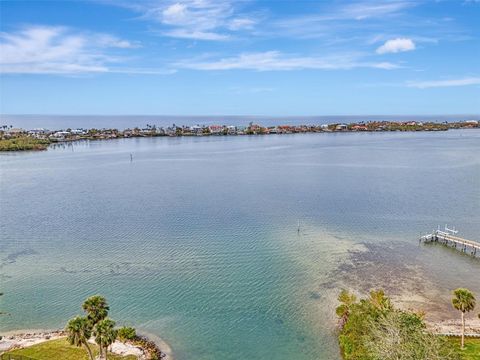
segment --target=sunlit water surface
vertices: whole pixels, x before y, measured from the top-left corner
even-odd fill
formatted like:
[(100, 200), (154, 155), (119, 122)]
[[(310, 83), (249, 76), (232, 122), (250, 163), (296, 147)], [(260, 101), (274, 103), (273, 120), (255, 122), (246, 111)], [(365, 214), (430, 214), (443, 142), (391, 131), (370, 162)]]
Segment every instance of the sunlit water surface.
[(161, 337), (172, 345), (176, 359), (226, 360), (231, 359), (339, 359), (335, 333), (334, 300), (341, 286), (361, 292), (378, 287), (384, 288), (400, 303), (429, 310), (432, 316), (449, 314), (449, 292), (457, 286), (467, 286), (480, 295), (480, 261), (440, 246), (418, 246), (418, 235), (446, 223), (456, 226), (464, 237), (480, 241), (480, 131), (474, 130), (427, 133), (309, 134), (303, 135), (183, 138), (150, 138), (87, 142), (54, 147), (44, 152), (1, 154), (0, 274), (2, 297), (1, 309), (12, 314), (1, 319), (0, 330), (63, 327), (67, 319), (80, 312), (83, 298), (99, 292), (110, 300), (113, 317), (121, 324), (131, 325)]

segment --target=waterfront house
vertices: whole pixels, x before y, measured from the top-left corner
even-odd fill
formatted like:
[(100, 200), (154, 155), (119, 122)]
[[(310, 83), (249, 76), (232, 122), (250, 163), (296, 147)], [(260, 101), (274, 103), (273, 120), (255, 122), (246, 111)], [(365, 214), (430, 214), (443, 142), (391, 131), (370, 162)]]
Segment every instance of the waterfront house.
[(281, 125), (277, 126), (277, 133), (288, 134), (292, 133), (294, 130), (292, 126), (284, 125)]
[(71, 129), (70, 132), (72, 135), (85, 135), (86, 133), (86, 131), (82, 129)]
[(148, 127), (147, 128), (143, 128), (140, 130), (140, 134), (144, 136), (148, 136), (154, 134), (155, 134), (155, 129)]
[(43, 128), (37, 128), (28, 131), (28, 135), (35, 138), (40, 139), (45, 139), (48, 135), (50, 132), (50, 131)]
[(192, 126), (190, 128), (191, 133), (197, 136), (202, 136), (203, 134), (203, 127), (197, 124), (198, 125)]
[(176, 127), (174, 126), (172, 127), (167, 127), (165, 130), (165, 135), (170, 136), (175, 136), (177, 135), (176, 131)]
[(25, 130), (20, 128), (11, 128), (7, 130), (4, 135), (6, 137), (15, 137), (24, 133), (25, 133)]
[(335, 130), (338, 131), (346, 131), (347, 129), (347, 125), (345, 124), (338, 124), (337, 126), (336, 124)]
[(368, 128), (364, 125), (357, 125), (359, 124), (352, 126), (352, 130), (355, 131), (368, 131)]
[(265, 128), (264, 128), (257, 124), (250, 123), (249, 127), (247, 129), (247, 133), (252, 134), (261, 134), (265, 133)]
[(476, 120), (467, 120), (463, 123), (467, 126), (465, 127), (478, 127), (479, 122)]
[(246, 127), (244, 126), (237, 126), (236, 129), (237, 129), (236, 132), (237, 135), (245, 135)]
[(52, 138), (59, 141), (65, 140), (70, 134), (69, 132), (65, 131), (58, 131), (56, 132), (50, 136)]
[(215, 135), (219, 135), (224, 133), (224, 127), (220, 125), (210, 125), (208, 127), (210, 134)]

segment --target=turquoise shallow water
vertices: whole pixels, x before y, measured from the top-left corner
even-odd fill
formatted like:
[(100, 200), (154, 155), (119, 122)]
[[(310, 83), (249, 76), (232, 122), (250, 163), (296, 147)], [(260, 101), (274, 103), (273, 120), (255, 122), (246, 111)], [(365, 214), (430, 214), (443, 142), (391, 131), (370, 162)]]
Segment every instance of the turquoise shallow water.
[(81, 301), (90, 294), (103, 293), (111, 301), (113, 318), (165, 338), (172, 346), (177, 359), (339, 359), (334, 332), (334, 299), (340, 287), (347, 286), (362, 292), (371, 287), (385, 287), (400, 303), (408, 296), (415, 300), (410, 305), (429, 309), (432, 314), (448, 312), (449, 290), (465, 285), (480, 294), (480, 261), (440, 247), (418, 246), (417, 235), (445, 223), (456, 225), (464, 237), (480, 240), (480, 134), (479, 130), (433, 133), (315, 134), (255, 137), (152, 138), (80, 143), (54, 147), (45, 152), (0, 155), (1, 175), (0, 242), (2, 309), (13, 313), (0, 322), (0, 330), (61, 327), (68, 318), (78, 313)]

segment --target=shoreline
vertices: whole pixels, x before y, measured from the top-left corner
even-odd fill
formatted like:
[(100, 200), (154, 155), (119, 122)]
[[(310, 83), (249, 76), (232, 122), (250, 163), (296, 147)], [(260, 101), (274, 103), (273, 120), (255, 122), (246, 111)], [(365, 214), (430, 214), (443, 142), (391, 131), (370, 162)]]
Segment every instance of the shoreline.
[[(67, 336), (63, 329), (18, 329), (0, 333), (0, 355), (8, 351), (16, 349), (25, 348), (53, 340), (64, 338)], [(140, 359), (147, 359), (146, 355), (148, 352), (145, 346), (137, 345), (133, 343), (116, 340), (112, 345), (110, 351), (115, 354), (124, 356), (127, 355), (133, 355)], [(138, 338), (154, 345), (164, 356), (162, 359), (169, 360), (174, 360), (173, 352), (171, 346), (161, 338), (159, 336), (142, 331), (139, 331)], [(88, 342), (95, 344), (91, 338)]]
[[(425, 320), (426, 325), (428, 330), (437, 335), (448, 336), (460, 337), (462, 324), (460, 319), (450, 319), (446, 320), (433, 321)], [(468, 319), (465, 324), (465, 337), (480, 338), (480, 319), (476, 318), (478, 319)]]
[(254, 136), (300, 134), (325, 133), (340, 133), (415, 132), (432, 132), (465, 129), (479, 129), (479, 120), (470, 120), (462, 122), (439, 123), (431, 122), (424, 123), (414, 121), (408, 122), (386, 121), (351, 123), (339, 123), (319, 125), (279, 125), (266, 127), (252, 123), (248, 126), (205, 125), (201, 126), (183, 126), (158, 127), (150, 125), (143, 129), (137, 128), (120, 130), (115, 128), (92, 129), (84, 129), (48, 130), (43, 128), (30, 130), (20, 128), (0, 130), (0, 152), (37, 151), (47, 150), (52, 145), (89, 140), (109, 140), (127, 138), (158, 137), (169, 137)]

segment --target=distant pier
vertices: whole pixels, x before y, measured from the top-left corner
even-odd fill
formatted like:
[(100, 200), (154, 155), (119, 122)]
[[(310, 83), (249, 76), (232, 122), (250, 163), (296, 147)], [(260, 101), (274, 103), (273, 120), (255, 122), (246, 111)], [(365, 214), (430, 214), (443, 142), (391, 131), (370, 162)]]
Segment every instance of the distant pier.
[(444, 230), (438, 229), (429, 234), (420, 237), (419, 241), (424, 243), (431, 242), (438, 242), (451, 247), (455, 248), (460, 251), (465, 253), (469, 253), (473, 256), (480, 255), (480, 243), (475, 241), (469, 240), (456, 236), (458, 231), (454, 229), (449, 229), (446, 225)]

